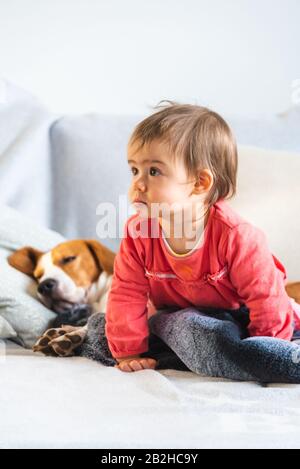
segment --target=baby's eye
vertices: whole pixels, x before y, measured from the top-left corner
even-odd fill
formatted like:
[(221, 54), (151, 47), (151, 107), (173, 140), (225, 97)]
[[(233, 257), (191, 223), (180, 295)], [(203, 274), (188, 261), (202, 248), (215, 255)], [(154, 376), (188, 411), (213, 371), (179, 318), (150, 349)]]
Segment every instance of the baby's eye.
[[(161, 174), (160, 170), (154, 167), (151, 167), (150, 170), (150, 175), (153, 176), (154, 176), (158, 174)], [(138, 168), (133, 167), (132, 166), (131, 171), (134, 176), (137, 175), (138, 170), (136, 169)], [(154, 170), (154, 173), (157, 173), (155, 174), (153, 174), (153, 173)]]
[(133, 167), (131, 169), (132, 174), (135, 175), (136, 175), (135, 170), (137, 169)]
[(157, 168), (153, 167), (152, 168), (151, 166), (150, 171), (151, 176), (154, 176), (154, 174), (151, 174), (152, 169), (153, 171), (159, 173), (157, 174), (161, 174), (159, 170)]

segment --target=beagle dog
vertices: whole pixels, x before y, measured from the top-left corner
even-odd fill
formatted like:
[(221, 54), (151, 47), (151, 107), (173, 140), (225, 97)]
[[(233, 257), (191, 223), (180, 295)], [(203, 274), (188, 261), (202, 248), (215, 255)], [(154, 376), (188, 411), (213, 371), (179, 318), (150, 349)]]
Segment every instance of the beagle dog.
[(61, 243), (48, 252), (43, 252), (31, 247), (24, 247), (14, 252), (8, 257), (8, 261), (11, 266), (32, 277), (38, 282), (37, 295), (43, 304), (58, 314), (52, 326), (57, 328), (63, 324), (80, 326), (84, 325), (91, 314), (95, 312), (105, 312), (107, 299), (112, 279), (115, 254), (99, 242), (95, 240), (72, 240)]

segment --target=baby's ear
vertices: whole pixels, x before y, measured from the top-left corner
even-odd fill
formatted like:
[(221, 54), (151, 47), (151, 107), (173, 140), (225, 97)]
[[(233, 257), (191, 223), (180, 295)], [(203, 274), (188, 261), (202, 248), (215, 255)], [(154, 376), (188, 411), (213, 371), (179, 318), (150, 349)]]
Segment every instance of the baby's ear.
[(9, 264), (16, 269), (28, 275), (32, 276), (36, 266), (39, 258), (45, 253), (32, 247), (25, 247), (16, 251), (9, 255), (7, 259)]

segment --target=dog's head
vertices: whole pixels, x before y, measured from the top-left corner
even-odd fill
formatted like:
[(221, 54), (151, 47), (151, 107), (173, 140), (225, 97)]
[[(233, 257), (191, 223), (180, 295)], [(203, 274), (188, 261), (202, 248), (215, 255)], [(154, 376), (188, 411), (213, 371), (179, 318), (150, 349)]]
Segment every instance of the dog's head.
[(16, 251), (8, 257), (8, 261), (11, 266), (28, 275), (32, 276), (38, 283), (38, 295), (42, 302), (49, 308), (58, 313), (62, 313), (72, 309), (75, 305), (85, 303), (87, 295), (92, 284), (98, 280), (102, 272), (106, 272), (109, 275), (113, 273), (113, 267), (115, 254), (96, 240), (73, 240), (61, 243), (51, 250), (47, 252), (43, 252), (31, 247), (25, 247)]

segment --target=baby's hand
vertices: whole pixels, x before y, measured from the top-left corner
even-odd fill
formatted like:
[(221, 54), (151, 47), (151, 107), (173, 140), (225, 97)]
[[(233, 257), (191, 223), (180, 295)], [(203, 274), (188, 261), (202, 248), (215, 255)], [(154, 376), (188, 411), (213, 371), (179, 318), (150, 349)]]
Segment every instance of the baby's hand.
[(117, 359), (118, 363), (119, 364), (114, 366), (124, 372), (130, 372), (139, 371), (145, 369), (155, 369), (158, 362), (154, 359), (146, 357), (145, 358), (137, 357), (135, 358), (131, 358)]

